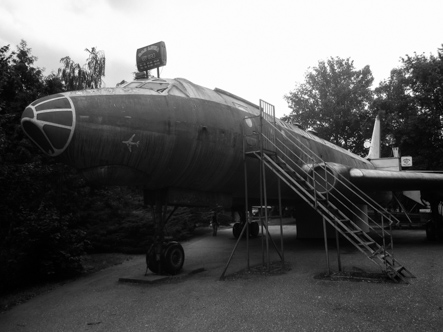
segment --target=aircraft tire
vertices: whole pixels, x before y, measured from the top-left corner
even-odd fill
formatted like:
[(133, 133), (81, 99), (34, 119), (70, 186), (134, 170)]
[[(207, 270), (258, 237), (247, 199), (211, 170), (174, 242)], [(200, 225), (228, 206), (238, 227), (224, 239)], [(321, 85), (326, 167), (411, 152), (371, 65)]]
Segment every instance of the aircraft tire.
[(241, 233), (242, 229), (241, 224), (237, 222), (233, 226), (233, 234), (236, 239), (238, 239)]
[(184, 250), (180, 243), (176, 242), (169, 242), (166, 246), (164, 253), (163, 260), (163, 267), (166, 273), (173, 275), (178, 274), (181, 270), (183, 266), (185, 258)]
[(158, 274), (160, 270), (160, 260), (157, 260), (154, 248), (153, 249), (154, 244), (153, 244), (148, 251), (148, 252), (146, 256), (146, 262), (147, 266), (152, 273)]
[(250, 234), (253, 237), (257, 237), (259, 233), (259, 226), (258, 222), (251, 222), (249, 226)]

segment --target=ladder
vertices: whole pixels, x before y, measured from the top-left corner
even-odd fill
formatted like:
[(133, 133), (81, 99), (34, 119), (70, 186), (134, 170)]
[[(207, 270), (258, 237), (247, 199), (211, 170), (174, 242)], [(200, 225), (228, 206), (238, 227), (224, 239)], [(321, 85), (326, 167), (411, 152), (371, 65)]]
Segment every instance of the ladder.
[[(393, 249), (392, 235), (385, 230), (384, 219), (390, 220), (389, 227), (396, 218), (349, 181), (328, 171), (328, 163), (318, 156), (296, 136), (289, 125), (285, 128), (277, 128), (274, 114), (273, 106), (260, 99), (260, 130), (254, 133), (260, 141), (260, 149), (245, 149), (245, 157), (252, 157), (258, 159), (301, 198), (316, 211), (340, 234), (369, 259), (377, 265), (393, 280), (407, 282), (407, 279), (415, 276), (395, 259), (393, 253), (388, 252), (387, 249)], [(327, 187), (329, 177), (340, 184), (381, 216), (381, 223), (369, 217), (367, 222), (356, 214), (352, 207), (357, 205), (342, 193), (329, 191)], [(367, 234), (359, 225), (357, 221), (363, 222), (372, 232)], [(276, 138), (275, 131), (285, 130), (284, 139)], [(321, 167), (321, 172), (316, 171), (308, 165)], [(325, 188), (326, 190), (320, 191), (316, 188)], [(297, 155), (294, 151), (298, 151), (302, 155)], [(388, 237), (390, 243), (385, 243)]]

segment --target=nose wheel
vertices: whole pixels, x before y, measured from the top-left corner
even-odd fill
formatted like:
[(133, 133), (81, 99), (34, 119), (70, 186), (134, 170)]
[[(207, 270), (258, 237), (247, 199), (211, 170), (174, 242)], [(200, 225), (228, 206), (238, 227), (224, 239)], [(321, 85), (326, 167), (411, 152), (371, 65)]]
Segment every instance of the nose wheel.
[(185, 258), (184, 250), (180, 243), (173, 241), (168, 241), (164, 233), (165, 226), (177, 208), (176, 206), (168, 215), (166, 201), (161, 193), (150, 193), (145, 192), (145, 203), (151, 200), (152, 213), (155, 226), (155, 232), (154, 241), (147, 251), (146, 258), (146, 265), (149, 270), (156, 274), (177, 275), (182, 269)]
[(173, 241), (163, 243), (160, 249), (158, 247), (155, 243), (151, 245), (146, 256), (146, 260), (147, 268), (151, 271), (156, 274), (165, 274), (174, 275), (178, 274), (181, 270), (183, 266), (185, 258), (184, 250), (180, 243)]

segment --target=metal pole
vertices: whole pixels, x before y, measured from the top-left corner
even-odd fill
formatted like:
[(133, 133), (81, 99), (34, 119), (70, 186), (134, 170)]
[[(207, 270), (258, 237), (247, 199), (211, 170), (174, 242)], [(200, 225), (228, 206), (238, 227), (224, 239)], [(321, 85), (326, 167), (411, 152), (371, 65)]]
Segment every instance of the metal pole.
[(269, 272), (270, 270), (270, 263), (269, 246), (269, 242), (268, 225), (269, 227), (268, 219), (267, 202), (266, 183), (266, 178), (264, 166), (264, 162), (263, 165), (263, 180), (264, 194), (265, 214), (265, 220), (267, 232), (266, 237), (266, 244), (267, 262), (267, 266)]
[[(385, 240), (384, 223), (384, 217), (382, 213), (381, 216), (381, 220), (382, 236), (383, 254), (385, 258), (386, 256), (386, 245)], [(388, 263), (386, 259), (384, 259), (385, 266), (386, 270), (388, 266)]]
[(246, 228), (246, 236), (247, 254), (247, 268), (248, 272), (250, 268), (250, 261), (249, 244), (249, 233), (250, 235), (249, 228), (249, 218), (248, 207), (246, 204), (245, 210)]
[(268, 271), (270, 271), (270, 261), (269, 250), (268, 227), (268, 222), (267, 199), (267, 195), (265, 168), (263, 157), (263, 117), (264, 111), (262, 103), (260, 101), (260, 126), (261, 142), (260, 147), (261, 167), (263, 186), (264, 205), (265, 209), (265, 217), (266, 229), (267, 231), (265, 241), (266, 239), (266, 245), (267, 265)]
[(282, 263), (282, 264), (283, 269), (285, 264), (284, 253), (284, 243), (283, 236), (282, 213), (281, 191), (281, 185), (280, 178), (278, 178), (278, 191), (279, 205), (280, 223), (280, 229), (281, 245)]
[(280, 252), (271, 235), (268, 229), (266, 229), (268, 235), (270, 240), (270, 242), (274, 247), (274, 248), (282, 261), (283, 259), (282, 254)]
[(395, 262), (394, 255), (394, 247), (392, 231), (392, 224), (391, 215), (389, 215), (389, 226), (390, 242), (390, 246), (392, 261)]
[[(248, 223), (247, 217), (248, 205), (248, 192), (247, 171), (246, 154), (245, 137), (244, 126), (242, 126), (243, 136), (243, 159), (244, 167), (245, 197), (245, 209), (246, 223)], [(250, 264), (249, 241), (249, 237), (248, 235), (247, 238), (247, 268), (249, 272)], [(247, 234), (249, 235), (249, 229), (247, 229)]]
[(263, 204), (263, 170), (262, 166), (263, 160), (261, 156), (260, 158), (260, 172), (259, 170), (260, 178), (259, 184), (260, 186), (260, 200), (259, 217), (261, 229), (261, 239), (262, 259), (262, 263), (263, 267), (265, 265), (264, 248), (264, 235), (263, 214), (263, 210), (262, 212)]
[(335, 226), (336, 245), (337, 249), (337, 253), (338, 269), (341, 273), (342, 269), (341, 261), (340, 250), (339, 237), (339, 233), (337, 229), (337, 224), (336, 220), (334, 220)]
[(241, 239), (244, 233), (246, 226), (246, 224), (245, 224), (237, 240), (234, 248), (229, 258), (224, 270), (222, 273), (221, 277), (220, 275), (220, 280), (223, 280), (224, 278), (224, 276), (228, 268), (236, 250)]
[(264, 178), (263, 169), (264, 167), (263, 162), (264, 164), (263, 157), (263, 109), (261, 100), (259, 104), (260, 108), (260, 130), (259, 134), (260, 150), (260, 184), (260, 215), (259, 213), (260, 219), (262, 235), (261, 237), (262, 257), (262, 264), (264, 267), (265, 263), (264, 244), (264, 240), (263, 236), (264, 234), (263, 215), (262, 211), (263, 207), (263, 176)]
[(324, 237), (325, 247), (326, 255), (327, 269), (328, 271), (327, 275), (329, 276), (331, 272), (330, 271), (329, 255), (328, 250), (328, 245), (327, 234), (325, 218), (323, 216), (323, 223)]

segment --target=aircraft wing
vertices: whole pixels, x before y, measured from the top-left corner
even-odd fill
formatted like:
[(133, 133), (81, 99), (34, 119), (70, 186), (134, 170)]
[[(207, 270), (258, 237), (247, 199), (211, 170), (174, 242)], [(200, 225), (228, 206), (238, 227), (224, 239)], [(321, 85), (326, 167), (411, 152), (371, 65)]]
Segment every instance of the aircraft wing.
[(374, 190), (388, 190), (392, 191), (415, 190), (443, 190), (443, 174), (423, 172), (399, 171), (400, 172), (390, 171), (365, 169), (351, 168), (349, 171), (349, 180), (354, 184), (361, 188), (370, 188)]
[[(342, 190), (342, 184), (348, 181), (362, 190), (367, 191), (405, 191), (409, 190), (432, 191), (443, 191), (443, 174), (438, 173), (403, 171), (394, 171), (371, 169), (352, 167), (336, 163), (328, 162), (323, 164), (319, 164), (309, 167), (308, 175), (312, 179), (313, 171), (320, 176), (321, 180), (316, 184), (317, 190), (323, 191), (335, 189)], [(325, 167), (327, 170), (327, 174), (325, 177)], [(327, 186), (324, 184), (326, 179)]]

